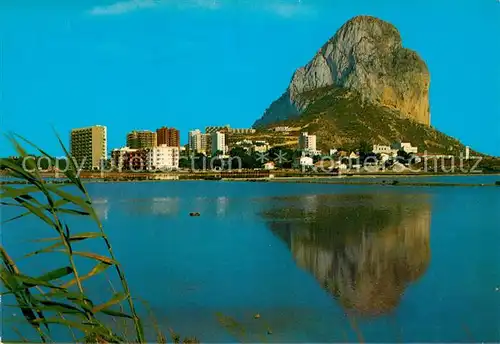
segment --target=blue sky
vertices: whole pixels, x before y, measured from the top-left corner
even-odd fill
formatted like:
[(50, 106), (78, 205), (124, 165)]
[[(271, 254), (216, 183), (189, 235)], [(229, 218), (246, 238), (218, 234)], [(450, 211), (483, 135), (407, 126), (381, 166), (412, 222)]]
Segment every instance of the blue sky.
[[(66, 141), (71, 128), (99, 124), (108, 126), (109, 149), (125, 145), (125, 134), (132, 129), (155, 129), (164, 125), (180, 128), (184, 143), (189, 129), (228, 124), (234, 127), (249, 127), (286, 88), (295, 69), (307, 63), (328, 38), (348, 19), (359, 14), (373, 15), (393, 23), (401, 32), (405, 46), (415, 50), (426, 60), (431, 72), (431, 103), (432, 125), (482, 152), (500, 155), (500, 9), (499, 0), (411, 0), (406, 1), (370, 0), (187, 0), (61, 1), (20, 0), (0, 2), (1, 73), (0, 126), (2, 132), (13, 131), (29, 138), (55, 154), (60, 153), (52, 130), (54, 126)], [(0, 141), (1, 156), (13, 153), (7, 141)]]

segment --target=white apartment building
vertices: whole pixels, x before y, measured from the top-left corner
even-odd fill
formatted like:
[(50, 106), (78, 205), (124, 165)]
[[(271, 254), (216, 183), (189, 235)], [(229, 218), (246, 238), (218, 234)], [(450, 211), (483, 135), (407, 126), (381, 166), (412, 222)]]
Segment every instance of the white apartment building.
[(302, 132), (299, 137), (299, 150), (305, 151), (308, 152), (317, 152), (316, 145), (316, 135), (310, 135), (306, 132)]
[(226, 155), (227, 151), (225, 139), (225, 134), (218, 132), (216, 132), (211, 134), (211, 150), (212, 154), (214, 154), (218, 151), (222, 152), (222, 155)]
[(251, 150), (252, 153), (265, 153), (269, 151), (270, 146), (267, 144), (265, 145), (253, 145), (250, 150)]
[(252, 134), (256, 133), (256, 130), (252, 128), (231, 128), (229, 124), (224, 126), (209, 126), (205, 128), (205, 133), (210, 134), (212, 134), (218, 132), (226, 132), (230, 134)]
[(302, 156), (295, 159), (294, 166), (295, 168), (306, 167), (310, 167), (314, 166), (314, 163), (313, 158), (305, 156)]
[(179, 147), (170, 147), (166, 145), (162, 145), (160, 146), (151, 148), (146, 150), (146, 169), (150, 171), (159, 170), (167, 170), (178, 169), (179, 167), (180, 151)]
[(411, 145), (411, 143), (407, 142), (397, 142), (393, 144), (392, 143), (391, 148), (394, 150), (398, 151), (402, 150), (409, 154), (411, 153), (415, 154), (418, 153), (418, 148)]
[(228, 131), (228, 133), (233, 134), (255, 134), (256, 132), (256, 130), (251, 128), (229, 128)]
[(287, 132), (291, 131), (291, 128), (287, 126), (279, 126), (281, 127), (276, 127), (271, 129), (272, 131), (277, 132)]
[(188, 143), (191, 153), (198, 153), (202, 151), (202, 134), (200, 130), (196, 129), (188, 132)]
[(390, 154), (392, 153), (392, 149), (390, 146), (382, 145), (373, 145), (372, 152), (378, 154)]

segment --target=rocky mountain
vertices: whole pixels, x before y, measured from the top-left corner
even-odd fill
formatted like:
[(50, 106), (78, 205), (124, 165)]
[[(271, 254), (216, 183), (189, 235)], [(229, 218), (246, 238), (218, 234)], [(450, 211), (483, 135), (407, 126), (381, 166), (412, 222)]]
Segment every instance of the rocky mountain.
[(302, 93), (299, 98), (301, 102), (308, 104), (300, 116), (280, 122), (276, 122), (277, 125), (290, 126), (294, 130), (286, 137), (293, 143), (291, 148), (296, 148), (298, 138), (293, 139), (292, 135), (297, 135), (302, 131), (306, 131), (317, 136), (318, 148), (326, 152), (331, 148), (342, 148), (350, 151), (358, 148), (361, 141), (377, 144), (389, 145), (397, 141), (409, 142), (418, 147), (419, 151), (438, 154), (458, 154), (465, 151), (464, 145), (457, 140), (427, 125), (401, 115), (399, 110), (364, 101), (361, 93), (357, 91), (333, 86), (329, 86)]
[(403, 47), (401, 37), (397, 29), (391, 24), (371, 16), (358, 16), (346, 22), (328, 42), (322, 47), (308, 64), (295, 72), (288, 88), (283, 95), (268, 108), (262, 117), (253, 126), (257, 128), (264, 127), (276, 122), (300, 117), (311, 104), (309, 97), (302, 97), (305, 93), (328, 87), (340, 88), (356, 92), (362, 103), (379, 106), (393, 111), (397, 116), (408, 119), (426, 126), (430, 126), (429, 96), (430, 76), (425, 62), (413, 51)]

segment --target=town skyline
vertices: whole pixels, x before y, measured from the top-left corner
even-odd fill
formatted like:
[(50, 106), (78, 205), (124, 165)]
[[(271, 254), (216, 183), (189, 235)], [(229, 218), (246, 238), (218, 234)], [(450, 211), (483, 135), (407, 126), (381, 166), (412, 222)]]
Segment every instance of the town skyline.
[[(228, 125), (206, 127), (204, 132), (198, 129), (190, 130), (188, 134), (188, 145), (179, 145), (180, 131), (174, 128), (162, 127), (155, 130), (133, 130), (126, 135), (126, 145), (107, 149), (107, 127), (98, 125), (88, 127), (71, 129), (70, 156), (79, 171), (122, 172), (171, 172), (175, 171), (194, 172), (200, 169), (206, 170), (208, 161), (212, 172), (227, 168), (238, 171), (249, 170), (302, 169), (302, 172), (321, 171), (326, 173), (343, 171), (353, 172), (362, 169), (366, 172), (393, 171), (427, 172), (429, 160), (435, 164), (441, 159), (443, 169), (446, 160), (455, 170), (457, 158), (461, 169), (464, 161), (468, 163), (474, 160), (481, 162), (482, 157), (473, 155), (469, 146), (464, 147), (464, 151), (442, 154), (431, 154), (425, 149), (421, 151), (409, 141), (394, 141), (389, 145), (362, 140), (350, 148), (338, 146), (323, 150), (319, 149), (317, 136), (299, 128), (278, 125), (266, 129), (232, 128)], [(233, 167), (234, 159), (238, 165)]]
[[(42, 10), (32, 3), (25, 6), (5, 5), (0, 13), (2, 26), (9, 35), (2, 39), (2, 83), (6, 86), (2, 98), (2, 131), (18, 133), (37, 143), (46, 142), (47, 150), (57, 155), (60, 151), (52, 127), (68, 142), (69, 129), (97, 124), (108, 126), (109, 146), (119, 146), (124, 132), (133, 129), (159, 128), (167, 123), (185, 133), (191, 129), (229, 123), (235, 127), (249, 127), (284, 90), (294, 70), (310, 60), (319, 47), (334, 34), (343, 22), (356, 15), (370, 14), (392, 22), (401, 32), (406, 44), (416, 50), (428, 64), (431, 74), (431, 104), (432, 126), (485, 154), (500, 156), (500, 120), (497, 96), (500, 92), (498, 58), (499, 54), (494, 35), (500, 28), (497, 19), (499, 4), (493, 1), (470, 1), (427, 3), (418, 6), (390, 1), (375, 5), (363, 0), (356, 6), (341, 2), (333, 4), (322, 0), (290, 1), (257, 2), (252, 8), (243, 4), (228, 5), (227, 1), (217, 1), (217, 8), (197, 6), (178, 7), (167, 5), (129, 7), (127, 0), (116, 4), (102, 1), (58, 7), (54, 3)], [(463, 66), (470, 65), (477, 54), (463, 45), (464, 36), (482, 47), (481, 62), (464, 77)], [(4, 155), (13, 154), (7, 140), (1, 140), (0, 149)], [(39, 29), (35, 30), (19, 26), (22, 21), (13, 18), (27, 19)], [(434, 29), (437, 25), (441, 30), (437, 36)], [(187, 143), (183, 134), (181, 144)]]

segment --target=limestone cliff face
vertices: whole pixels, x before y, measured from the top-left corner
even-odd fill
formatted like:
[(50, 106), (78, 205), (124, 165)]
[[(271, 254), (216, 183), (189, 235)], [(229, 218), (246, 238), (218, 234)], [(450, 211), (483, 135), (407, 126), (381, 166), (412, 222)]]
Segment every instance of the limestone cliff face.
[(291, 83), (285, 93), (267, 109), (262, 118), (255, 123), (257, 127), (299, 115), (307, 107), (307, 103), (301, 100), (300, 94), (327, 86), (335, 86), (358, 91), (363, 100), (398, 110), (401, 115), (430, 126), (429, 97), (430, 76), (426, 64), (415, 52), (402, 47), (401, 37), (397, 29), (391, 24), (376, 18), (367, 16), (359, 16), (350, 20), (341, 27), (332, 39), (322, 47), (309, 64), (299, 69), (294, 73)]

